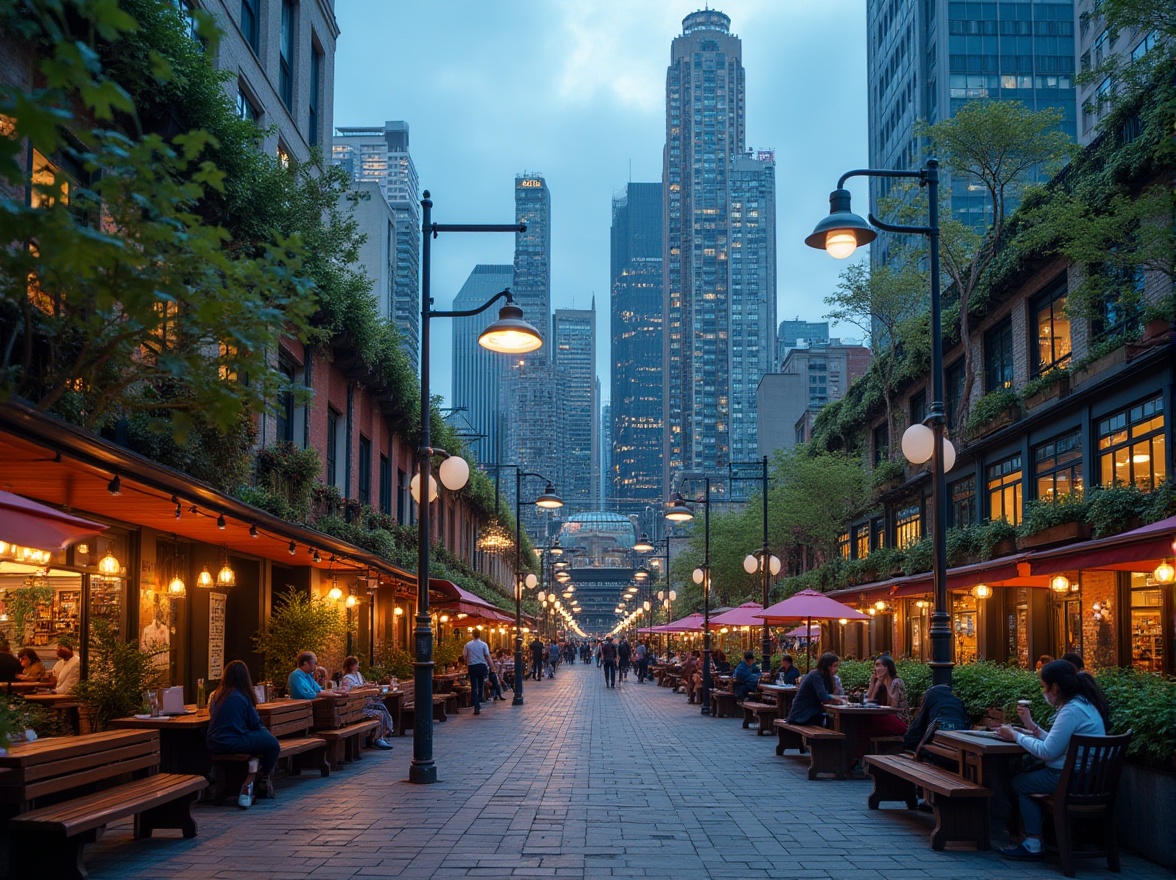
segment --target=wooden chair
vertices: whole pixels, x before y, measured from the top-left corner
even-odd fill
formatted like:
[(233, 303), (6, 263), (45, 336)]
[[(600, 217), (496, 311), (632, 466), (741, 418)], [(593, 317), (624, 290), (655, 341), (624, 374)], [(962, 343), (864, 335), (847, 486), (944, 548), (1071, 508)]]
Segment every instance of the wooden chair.
[[(1063, 871), (1067, 877), (1075, 877), (1074, 858), (1105, 857), (1110, 871), (1119, 873), (1120, 865), (1115, 829), (1114, 809), (1119, 781), (1132, 731), (1119, 736), (1072, 736), (1061, 778), (1054, 792), (1049, 794), (1035, 794), (1030, 796), (1053, 818), (1052, 827)], [(1103, 836), (1102, 847), (1096, 850), (1073, 850), (1074, 824), (1081, 822), (1083, 839), (1087, 839), (1087, 826), (1097, 824)]]

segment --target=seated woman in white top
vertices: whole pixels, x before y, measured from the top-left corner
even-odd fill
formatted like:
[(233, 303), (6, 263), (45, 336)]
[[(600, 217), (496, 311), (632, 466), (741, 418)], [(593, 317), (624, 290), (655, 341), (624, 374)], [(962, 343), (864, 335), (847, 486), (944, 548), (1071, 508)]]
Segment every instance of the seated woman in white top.
[[(393, 723), (390, 713), (387, 708), (378, 697), (373, 697), (367, 701), (364, 712), (365, 716), (379, 720), (381, 724), (378, 735), (373, 744), (376, 748), (389, 750), (394, 747), (387, 742), (387, 738), (393, 735)], [(344, 659), (341, 686), (348, 689), (362, 687), (369, 684), (358, 669), (358, 659), (353, 656), (349, 656)]]
[(1109, 712), (1101, 691), (1089, 676), (1080, 676), (1074, 666), (1063, 659), (1046, 663), (1040, 670), (1041, 686), (1046, 701), (1059, 709), (1051, 727), (1047, 730), (1034, 723), (1028, 706), (1018, 706), (1018, 716), (1028, 732), (1019, 732), (1007, 724), (999, 728), (998, 735), (1003, 739), (1016, 742), (1031, 755), (1045, 762), (1043, 768), (1014, 776), (1011, 787), (1016, 791), (1026, 833), (1026, 839), (1016, 846), (1000, 851), (1008, 858), (1024, 860), (1039, 860), (1043, 857), (1041, 840), (1042, 810), (1030, 795), (1036, 793), (1052, 793), (1059, 782), (1071, 739), (1075, 735), (1104, 736), (1109, 726)]

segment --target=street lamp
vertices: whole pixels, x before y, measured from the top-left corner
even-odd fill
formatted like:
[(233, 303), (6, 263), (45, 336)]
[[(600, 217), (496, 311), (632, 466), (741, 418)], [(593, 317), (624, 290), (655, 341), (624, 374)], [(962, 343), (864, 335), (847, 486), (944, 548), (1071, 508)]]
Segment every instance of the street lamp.
[[(416, 626), (414, 633), (414, 671), (415, 693), (425, 708), (432, 703), (433, 635), (429, 610), (429, 585), (431, 460), (438, 451), (430, 447), (430, 320), (434, 317), (466, 317), (480, 314), (501, 298), (507, 302), (500, 310), (499, 319), (486, 328), (479, 337), (479, 344), (492, 351), (511, 354), (533, 351), (542, 346), (542, 337), (536, 329), (522, 319), (522, 310), (515, 306), (509, 290), (501, 291), (479, 307), (470, 310), (436, 311), (432, 308), (431, 285), (431, 240), (441, 232), (525, 232), (526, 224), (493, 225), (437, 224), (432, 222), (430, 192), (424, 191), (422, 202), (421, 317), (420, 333), (421, 407), (420, 431), (421, 435), (417, 469), (418, 486), (425, 489), (418, 513), (418, 588)], [(437, 782), (437, 771), (433, 756), (432, 712), (417, 712), (414, 719), (413, 759), (409, 769), (409, 782), (428, 784)], [(460, 475), (462, 458), (450, 457), (442, 466), (440, 477), (447, 486)], [(459, 487), (468, 479), (468, 464)]]
[[(761, 482), (762, 508), (762, 546), (757, 557), (754, 553), (744, 559), (744, 569), (749, 574), (754, 574), (758, 569), (762, 574), (762, 608), (766, 609), (769, 603), (770, 577), (778, 575), (781, 569), (780, 559), (770, 554), (768, 543), (768, 458), (765, 454), (759, 462), (729, 462), (729, 481), (755, 480)], [(762, 626), (762, 670), (768, 672), (771, 668), (771, 640), (769, 623), (765, 620)], [(748, 466), (754, 464), (760, 465), (760, 474), (753, 476), (740, 476), (735, 473), (735, 466)]]
[(528, 587), (534, 587), (539, 581), (533, 573), (528, 573), (525, 580), (522, 574), (521, 555), (521, 511), (522, 505), (521, 494), (523, 478), (532, 477), (544, 480), (546, 484), (544, 492), (533, 502), (536, 506), (545, 509), (556, 509), (563, 506), (563, 500), (555, 494), (552, 483), (540, 474), (523, 471), (518, 465), (506, 465), (515, 469), (516, 481), (515, 503), (516, 525), (516, 589), (515, 594), (516, 604), (514, 673), (515, 681), (512, 705), (517, 706), (524, 704), (523, 693), (523, 632), (521, 622), (521, 601), (524, 584)]
[[(952, 671), (950, 616), (947, 604), (946, 575), (946, 520), (947, 498), (945, 479), (948, 450), (944, 435), (945, 426), (942, 331), (941, 326), (939, 229), (938, 210), (939, 162), (930, 157), (922, 170), (861, 169), (843, 174), (830, 197), (830, 212), (805, 240), (810, 247), (827, 250), (834, 258), (845, 259), (858, 247), (872, 241), (878, 235), (871, 226), (893, 233), (925, 235), (929, 243), (932, 401), (926, 423), (931, 431), (933, 534), (933, 578), (935, 601), (930, 630), (933, 684), (952, 684)], [(913, 178), (928, 189), (928, 226), (893, 225), (880, 221), (870, 214), (868, 223), (850, 211), (850, 192), (843, 187), (851, 177)]]
[(709, 536), (710, 477), (704, 477), (705, 492), (703, 498), (689, 501), (679, 493), (675, 493), (665, 514), (666, 520), (677, 523), (692, 521), (694, 516), (689, 504), (701, 504), (704, 508), (704, 562), (702, 568), (696, 569), (693, 574), (694, 582), (703, 586), (704, 606), (704, 629), (701, 714), (710, 716), (710, 694), (712, 682), (711, 669), (711, 635), (709, 623), (709, 604), (711, 581), (710, 577)]

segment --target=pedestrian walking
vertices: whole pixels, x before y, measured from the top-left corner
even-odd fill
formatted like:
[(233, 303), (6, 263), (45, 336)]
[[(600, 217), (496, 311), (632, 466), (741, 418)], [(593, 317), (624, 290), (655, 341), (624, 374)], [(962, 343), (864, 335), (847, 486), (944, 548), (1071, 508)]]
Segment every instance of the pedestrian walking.
[(600, 651), (600, 662), (605, 674), (606, 687), (615, 688), (616, 682), (618, 651), (610, 634), (601, 646)]
[(622, 636), (621, 640), (618, 646), (618, 655), (619, 671), (621, 680), (626, 680), (631, 666), (632, 648), (626, 637)]
[(480, 706), (484, 695), (486, 678), (491, 665), (491, 657), (489, 649), (485, 642), (481, 640), (479, 631), (475, 629), (471, 639), (465, 645), (463, 651), (463, 659), (466, 663), (471, 689), (475, 716), (480, 714)]
[(530, 678), (536, 680), (540, 680), (542, 674), (543, 664), (543, 657), (545, 649), (544, 643), (537, 635), (530, 644), (532, 664)]
[(634, 651), (634, 658), (637, 674), (638, 683), (644, 683), (649, 673), (648, 665), (649, 663), (649, 655), (648, 650), (644, 642), (639, 641)]

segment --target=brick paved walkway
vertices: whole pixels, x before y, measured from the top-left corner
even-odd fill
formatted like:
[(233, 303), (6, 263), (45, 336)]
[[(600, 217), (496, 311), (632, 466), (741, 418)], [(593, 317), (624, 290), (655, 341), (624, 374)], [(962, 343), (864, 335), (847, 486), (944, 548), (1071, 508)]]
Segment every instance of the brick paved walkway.
[[(327, 778), (280, 779), (277, 801), (261, 801), (246, 813), (232, 807), (197, 807), (199, 837), (189, 842), (169, 835), (146, 841), (130, 841), (128, 824), (111, 828), (102, 842), (92, 846), (88, 861), (93, 878), (237, 878), (287, 880), (298, 878), (569, 878), (626, 877), (695, 880), (699, 878), (850, 878), (860, 880), (946, 877), (1015, 878), (1062, 877), (1057, 865), (1020, 865), (977, 851), (932, 852), (927, 842), (931, 816), (867, 811), (868, 780), (808, 782), (800, 758), (774, 756), (774, 739), (741, 729), (739, 720), (702, 718), (679, 694), (631, 679), (608, 691), (594, 666), (563, 667), (555, 681), (528, 682), (525, 707), (493, 702), (475, 719), (469, 710), (435, 729), (435, 753), (441, 781), (429, 787), (406, 783), (412, 737), (398, 739), (393, 753), (366, 751), (364, 760)], [(1124, 856), (1122, 878), (1170, 878), (1166, 870), (1132, 856)], [(1079, 866), (1079, 877), (1113, 877), (1093, 859)]]

